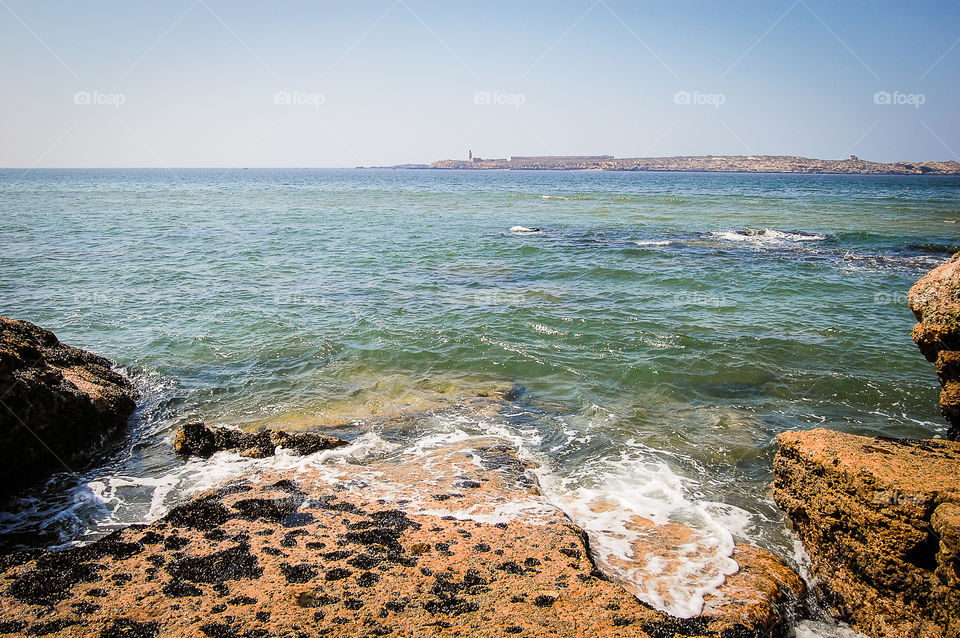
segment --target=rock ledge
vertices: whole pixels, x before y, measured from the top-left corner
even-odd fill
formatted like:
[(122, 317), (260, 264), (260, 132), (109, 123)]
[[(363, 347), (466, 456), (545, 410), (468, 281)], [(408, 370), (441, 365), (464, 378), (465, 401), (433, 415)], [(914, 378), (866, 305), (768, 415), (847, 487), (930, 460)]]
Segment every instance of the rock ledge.
[(541, 497), (529, 465), (501, 441), (492, 439), (448, 444), (416, 457), (359, 465), (304, 461), (301, 471), (268, 469), (203, 493), (150, 526), (129, 527), (86, 547), (59, 552), (27, 552), (4, 557), (0, 562), (0, 633), (114, 637), (119, 636), (298, 637), (305, 636), (584, 636), (741, 638), (768, 635), (804, 591), (801, 580), (778, 559), (758, 548), (739, 548), (740, 571), (731, 578), (707, 614), (687, 619), (672, 618), (640, 602), (623, 587), (605, 578), (593, 564), (586, 534)]
[(791, 432), (779, 435), (780, 448), (774, 462), (774, 498), (782, 507), (811, 557), (814, 572), (829, 604), (837, 615), (870, 636), (924, 638), (957, 637), (960, 633), (960, 443), (941, 440), (898, 440), (862, 437), (819, 429), (806, 432)]

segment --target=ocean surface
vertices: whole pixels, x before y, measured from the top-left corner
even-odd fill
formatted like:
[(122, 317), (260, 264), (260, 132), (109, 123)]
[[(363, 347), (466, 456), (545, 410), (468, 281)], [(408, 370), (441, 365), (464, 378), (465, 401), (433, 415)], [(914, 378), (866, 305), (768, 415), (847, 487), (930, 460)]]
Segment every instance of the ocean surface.
[[(129, 435), (89, 467), (58, 475), (0, 513), (0, 544), (65, 544), (94, 538), (124, 524), (153, 520), (197, 490), (263, 464), (296, 462), (288, 458), (254, 461), (224, 452), (206, 462), (176, 458), (170, 447), (177, 425), (197, 417), (213, 424), (310, 428), (323, 424), (354, 442), (339, 458), (358, 463), (473, 435), (502, 435), (541, 465), (538, 473), (546, 495), (586, 529), (599, 550), (629, 555), (629, 515), (691, 525), (697, 530), (688, 573), (669, 575), (672, 600), (658, 600), (657, 574), (617, 573), (617, 577), (651, 582), (646, 600), (679, 614), (695, 614), (727, 563), (733, 541), (757, 543), (794, 562), (802, 559), (769, 493), (776, 434), (821, 426), (863, 435), (930, 437), (944, 433), (935, 372), (914, 347), (906, 294), (913, 281), (960, 249), (960, 178), (655, 173), (253, 169), (249, 170), (0, 170), (0, 313), (41, 324), (66, 342), (112, 358), (144, 392)], [(492, 388), (507, 392), (509, 409), (472, 417), (455, 406)], [(588, 505), (598, 499), (617, 506), (597, 515)]]

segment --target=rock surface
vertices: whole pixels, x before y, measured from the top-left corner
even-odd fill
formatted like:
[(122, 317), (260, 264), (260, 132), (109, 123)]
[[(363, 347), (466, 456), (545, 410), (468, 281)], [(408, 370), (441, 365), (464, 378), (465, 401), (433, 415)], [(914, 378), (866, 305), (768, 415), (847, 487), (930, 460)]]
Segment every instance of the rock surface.
[(918, 321), (913, 330), (913, 339), (927, 360), (935, 363), (942, 390), (940, 397), (941, 410), (950, 424), (948, 439), (957, 440), (960, 436), (960, 253), (956, 253), (948, 262), (933, 270), (914, 284), (908, 295), (908, 303)]
[(54, 471), (74, 469), (87, 461), (90, 453), (123, 429), (134, 410), (138, 394), (129, 380), (112, 370), (110, 361), (80, 349), (59, 342), (54, 334), (31, 323), (0, 316), (0, 498), (8, 496), (20, 487), (44, 478)]
[(742, 570), (730, 578), (705, 615), (687, 619), (672, 618), (649, 607), (595, 569), (585, 533), (542, 497), (529, 465), (497, 439), (472, 439), (359, 467), (340, 457), (307, 456), (297, 471), (268, 469), (203, 493), (150, 526), (128, 528), (88, 546), (61, 552), (28, 552), (5, 557), (0, 564), (0, 632), (79, 636), (507, 636), (712, 636), (729, 638), (763, 635), (803, 590), (795, 574), (774, 556), (755, 548), (737, 548)]
[(774, 461), (774, 498), (785, 511), (811, 558), (813, 569), (828, 603), (839, 616), (870, 636), (913, 638), (954, 637), (960, 635), (960, 449), (960, 443), (941, 440), (898, 440), (862, 437), (820, 429), (806, 432), (791, 432), (779, 435), (780, 448)]
[(236, 451), (242, 456), (253, 458), (262, 458), (273, 456), (278, 446), (288, 449), (299, 455), (306, 455), (347, 445), (347, 441), (334, 437), (311, 433), (290, 433), (266, 428), (254, 433), (232, 428), (213, 426), (207, 426), (201, 422), (192, 422), (181, 425), (174, 440), (174, 449), (177, 454), (192, 455), (207, 458), (219, 451)]

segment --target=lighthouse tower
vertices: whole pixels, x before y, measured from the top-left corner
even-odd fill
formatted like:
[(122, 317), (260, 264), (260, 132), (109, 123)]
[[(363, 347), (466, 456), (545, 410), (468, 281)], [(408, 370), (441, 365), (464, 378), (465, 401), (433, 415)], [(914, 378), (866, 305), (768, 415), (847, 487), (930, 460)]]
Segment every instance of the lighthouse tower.
[(469, 150), (468, 153), (468, 161), (472, 161), (473, 159), (472, 150)]

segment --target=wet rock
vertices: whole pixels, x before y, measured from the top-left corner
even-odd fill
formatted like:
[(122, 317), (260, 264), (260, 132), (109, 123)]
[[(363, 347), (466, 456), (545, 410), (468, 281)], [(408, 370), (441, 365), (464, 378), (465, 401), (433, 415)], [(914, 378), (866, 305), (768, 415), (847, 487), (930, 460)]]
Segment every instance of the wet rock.
[(706, 596), (703, 617), (713, 620), (710, 628), (724, 636), (773, 634), (779, 626), (790, 618), (806, 593), (806, 587), (802, 579), (781, 560), (766, 550), (748, 545), (736, 545), (733, 556), (739, 567), (737, 572), (727, 577), (721, 592)]
[(780, 448), (775, 459), (774, 498), (786, 513), (807, 550), (825, 599), (839, 616), (870, 636), (938, 638), (957, 635), (960, 601), (958, 550), (960, 541), (960, 443), (941, 440), (898, 440), (862, 437), (819, 429), (807, 432), (792, 432), (779, 435)]
[(941, 410), (949, 423), (948, 438), (956, 441), (960, 436), (960, 253), (956, 253), (948, 262), (933, 270), (914, 284), (908, 295), (908, 303), (918, 321), (913, 330), (912, 336), (921, 352), (927, 359), (935, 364), (942, 389), (940, 397)]
[(346, 445), (346, 441), (333, 437), (310, 433), (289, 433), (281, 431), (270, 431), (271, 440), (274, 445), (290, 450), (299, 455), (306, 455)]
[(106, 359), (60, 342), (54, 334), (31, 323), (0, 316), (0, 457), (0, 499), (5, 498), (20, 488), (38, 481), (57, 471), (78, 469), (88, 462), (92, 453), (123, 431), (134, 409), (138, 394), (129, 380), (112, 369), (112, 363)]
[(174, 449), (178, 454), (198, 456), (205, 458), (219, 451), (238, 451), (241, 455), (253, 458), (262, 458), (273, 456), (278, 445), (300, 455), (312, 454), (319, 451), (336, 448), (348, 444), (339, 438), (311, 433), (299, 433), (293, 434), (275, 430), (263, 429), (255, 433), (246, 432), (238, 429), (218, 426), (208, 426), (200, 422), (188, 422), (179, 428), (174, 441)]

